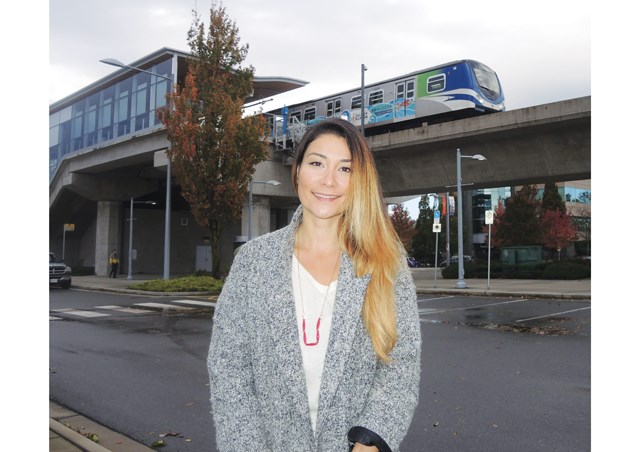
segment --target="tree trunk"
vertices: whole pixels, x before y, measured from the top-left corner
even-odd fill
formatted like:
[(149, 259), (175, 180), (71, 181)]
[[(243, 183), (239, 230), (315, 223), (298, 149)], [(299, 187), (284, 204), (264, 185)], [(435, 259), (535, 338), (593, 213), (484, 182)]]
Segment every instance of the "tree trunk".
[(209, 229), (210, 240), (211, 246), (211, 252), (212, 274), (214, 278), (220, 279), (220, 252), (219, 248), (220, 234), (220, 230), (219, 223), (213, 220)]

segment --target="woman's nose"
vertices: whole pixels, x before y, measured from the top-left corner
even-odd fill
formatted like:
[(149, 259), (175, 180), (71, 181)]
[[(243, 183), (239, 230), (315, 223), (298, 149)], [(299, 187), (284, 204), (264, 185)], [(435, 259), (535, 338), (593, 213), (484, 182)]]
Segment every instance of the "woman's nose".
[(330, 170), (332, 169), (327, 169), (323, 175), (322, 182), (323, 186), (333, 187), (335, 184), (335, 176), (334, 171)]

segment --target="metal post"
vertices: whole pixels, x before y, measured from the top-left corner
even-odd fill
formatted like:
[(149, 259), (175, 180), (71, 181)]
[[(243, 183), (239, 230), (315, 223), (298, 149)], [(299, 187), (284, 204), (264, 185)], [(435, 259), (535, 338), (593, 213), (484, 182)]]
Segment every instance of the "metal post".
[(249, 181), (249, 196), (248, 205), (249, 209), (248, 210), (248, 237), (247, 241), (250, 241), (252, 238), (252, 218), (253, 200), (253, 196), (252, 191), (253, 181)]
[(450, 218), (449, 211), (450, 211), (448, 203), (449, 203), (449, 192), (446, 192), (447, 211), (446, 220), (446, 255), (447, 261), (450, 265), (451, 261), (450, 242), (450, 221), (449, 216)]
[(457, 194), (458, 202), (456, 207), (458, 213), (457, 217), (458, 223), (457, 227), (458, 231), (458, 280), (456, 283), (455, 287), (463, 289), (468, 287), (464, 279), (464, 266), (463, 243), (463, 216), (462, 189), (461, 166), (461, 155), (459, 147), (456, 151), (457, 163)]
[(63, 233), (62, 250), (62, 261), (66, 260), (65, 259), (65, 241), (66, 229), (66, 225), (63, 225)]
[(364, 96), (365, 80), (364, 73), (367, 69), (365, 65), (361, 63), (361, 132), (364, 137), (365, 113)]
[(132, 196), (130, 202), (130, 206), (129, 229), (129, 238), (128, 261), (128, 274), (127, 279), (132, 281), (132, 250), (133, 228), (133, 209), (134, 201)]
[(490, 222), (489, 226), (488, 245), (488, 264), (487, 285), (487, 289), (490, 289), (490, 273), (491, 253), (491, 229), (492, 225)]
[(434, 288), (436, 288), (437, 283), (437, 279), (438, 259), (438, 239), (439, 233), (436, 232), (435, 250), (434, 277)]
[(167, 163), (166, 194), (165, 217), (164, 246), (164, 256), (163, 279), (167, 281), (170, 277), (170, 237), (171, 215), (171, 159), (169, 154), (167, 152)]

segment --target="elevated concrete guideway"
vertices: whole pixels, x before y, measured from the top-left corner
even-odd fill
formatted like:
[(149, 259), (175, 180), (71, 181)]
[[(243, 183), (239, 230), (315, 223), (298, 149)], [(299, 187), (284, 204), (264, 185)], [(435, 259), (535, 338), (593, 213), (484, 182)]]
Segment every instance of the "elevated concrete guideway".
[(567, 181), (591, 178), (591, 98), (589, 96), (564, 101), (454, 121), (367, 137), (374, 152), (385, 196), (417, 195), (432, 192), (455, 191), (456, 177), (456, 149), (460, 148), (463, 155), (483, 154), (488, 161), (468, 161), (464, 158), (462, 172), (463, 182), (473, 182), (473, 188), (484, 188), (510, 186), (549, 181)]
[[(373, 150), (385, 197), (417, 196), (432, 192), (456, 191), (456, 149), (460, 148), (463, 155), (483, 154), (488, 161), (462, 160), (462, 174), (464, 189), (514, 186), (551, 180), (559, 182), (591, 178), (591, 98), (584, 97), (510, 111), (381, 134), (366, 137)], [(131, 213), (129, 200), (143, 197), (157, 202), (152, 206), (136, 206), (134, 245), (139, 251), (134, 268), (139, 272), (162, 273), (164, 213), (166, 209), (166, 151), (170, 146), (164, 128), (157, 127), (63, 157), (50, 183), (50, 244), (52, 251), (62, 250), (63, 224), (75, 224), (74, 232), (66, 236), (66, 254), (71, 262), (81, 262), (85, 266), (94, 266), (97, 274), (106, 275), (107, 256), (116, 247), (124, 258), (128, 245), (128, 219)], [(298, 204), (290, 179), (291, 158), (270, 145), (270, 158), (256, 166), (253, 181), (279, 180), (282, 184), (276, 187), (260, 184), (253, 186), (252, 235), (257, 236), (286, 224), (286, 214)], [(191, 273), (199, 247), (206, 246), (207, 231), (196, 224), (185, 201), (179, 195), (179, 189), (173, 180), (171, 191), (171, 272)], [(242, 220), (225, 231), (223, 261), (230, 265), (235, 244), (243, 242), (248, 230), (248, 206), (244, 207)]]
[[(366, 137), (374, 152), (385, 196), (391, 197), (450, 191), (456, 183), (456, 148), (460, 148), (463, 155), (483, 154), (488, 160), (468, 162), (463, 158), (463, 182), (473, 182), (473, 188), (501, 187), (544, 182), (548, 180), (561, 181), (587, 179), (591, 178), (591, 107), (590, 96), (559, 102), (431, 125)], [(154, 130), (120, 144), (114, 143), (103, 148), (82, 152), (64, 160), (50, 185), (50, 209), (55, 205), (64, 187), (89, 199), (124, 199), (151, 191), (164, 176), (165, 159), (158, 160), (158, 151), (163, 154), (169, 145), (164, 130)], [(283, 178), (282, 167), (277, 174), (261, 174), (264, 179)], [(296, 195), (285, 191), (288, 184), (273, 195), (291, 197)], [(256, 171), (262, 173), (261, 163)], [(272, 170), (276, 167), (269, 161)]]

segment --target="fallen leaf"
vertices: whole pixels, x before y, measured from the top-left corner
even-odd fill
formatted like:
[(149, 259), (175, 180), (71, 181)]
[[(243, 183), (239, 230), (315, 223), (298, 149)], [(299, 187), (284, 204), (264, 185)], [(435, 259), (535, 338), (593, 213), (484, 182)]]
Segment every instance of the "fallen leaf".
[(159, 434), (159, 437), (163, 438), (164, 437), (171, 436), (176, 437), (180, 437), (184, 436), (180, 433), (174, 432), (167, 432), (165, 433)]
[(162, 447), (166, 446), (166, 443), (162, 440), (157, 440), (159, 441), (154, 441), (151, 445), (152, 448), (158, 447)]

